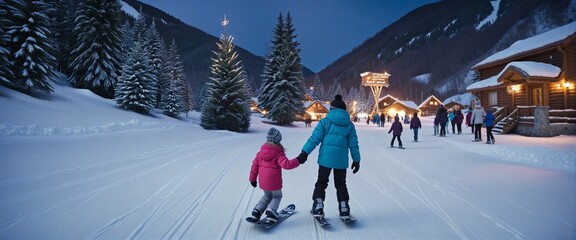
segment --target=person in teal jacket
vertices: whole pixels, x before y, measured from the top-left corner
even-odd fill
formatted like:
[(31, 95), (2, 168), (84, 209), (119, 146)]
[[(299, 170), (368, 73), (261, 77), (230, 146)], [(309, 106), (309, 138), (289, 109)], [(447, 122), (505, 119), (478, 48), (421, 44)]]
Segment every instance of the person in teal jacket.
[(320, 120), (309, 138), (303, 147), (301, 154), (308, 155), (320, 144), (318, 160), (319, 167), (318, 176), (313, 194), (313, 203), (312, 212), (315, 217), (324, 217), (324, 210), (325, 190), (328, 185), (330, 173), (334, 171), (334, 183), (336, 190), (340, 214), (341, 219), (350, 219), (349, 195), (346, 184), (346, 172), (349, 165), (349, 151), (353, 161), (351, 167), (354, 174), (358, 172), (361, 160), (357, 135), (354, 124), (350, 121), (350, 117), (346, 109), (346, 105), (341, 95), (336, 95), (334, 100), (331, 103), (331, 108), (326, 117)]

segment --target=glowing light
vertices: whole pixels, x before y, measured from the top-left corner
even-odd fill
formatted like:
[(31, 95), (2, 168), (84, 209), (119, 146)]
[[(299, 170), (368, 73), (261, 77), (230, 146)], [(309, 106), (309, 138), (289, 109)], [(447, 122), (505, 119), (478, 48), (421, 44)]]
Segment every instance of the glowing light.
[(226, 16), (225, 14), (224, 19), (221, 23), (222, 26), (227, 27), (227, 26), (229, 23), (229, 22), (226, 17)]

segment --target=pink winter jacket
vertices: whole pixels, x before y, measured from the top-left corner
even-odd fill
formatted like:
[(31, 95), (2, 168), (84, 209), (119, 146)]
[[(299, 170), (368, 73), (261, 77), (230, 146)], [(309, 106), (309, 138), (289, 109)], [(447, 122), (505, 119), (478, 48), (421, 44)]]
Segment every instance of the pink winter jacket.
[(282, 147), (272, 143), (268, 143), (263, 144), (253, 161), (250, 172), (249, 181), (252, 182), (256, 181), (257, 177), (261, 189), (270, 191), (279, 190), (282, 188), (282, 168), (288, 170), (296, 168), (300, 165), (296, 158), (289, 160), (286, 156)]

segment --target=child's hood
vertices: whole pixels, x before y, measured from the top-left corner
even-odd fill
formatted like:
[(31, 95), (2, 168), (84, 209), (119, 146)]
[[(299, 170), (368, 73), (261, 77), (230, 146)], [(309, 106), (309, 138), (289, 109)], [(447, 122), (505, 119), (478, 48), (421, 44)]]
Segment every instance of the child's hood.
[(278, 154), (279, 154), (283, 151), (282, 147), (279, 146), (275, 144), (266, 142), (268, 143), (263, 144), (258, 155), (260, 159), (266, 161), (270, 161), (276, 158)]

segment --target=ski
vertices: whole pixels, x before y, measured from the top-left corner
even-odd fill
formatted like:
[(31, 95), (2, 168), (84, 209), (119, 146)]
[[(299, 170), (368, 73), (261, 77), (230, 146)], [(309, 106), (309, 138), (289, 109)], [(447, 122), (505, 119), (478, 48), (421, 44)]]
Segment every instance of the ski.
[(270, 221), (266, 220), (266, 219), (265, 215), (261, 220), (257, 220), (251, 217), (247, 217), (246, 220), (247, 221), (255, 224), (262, 228), (269, 229), (275, 226), (292, 215), (295, 211), (295, 206), (294, 204), (290, 204), (283, 209), (278, 212), (279, 217), (277, 222)]
[(357, 221), (356, 219), (351, 216), (347, 217), (349, 218), (341, 218), (341, 221), (346, 224), (349, 224)]
[(318, 217), (314, 216), (314, 214), (312, 210), (310, 212), (312, 215), (315, 220), (316, 218), (316, 221), (321, 225), (319, 226), (325, 227), (331, 225), (324, 217)]

